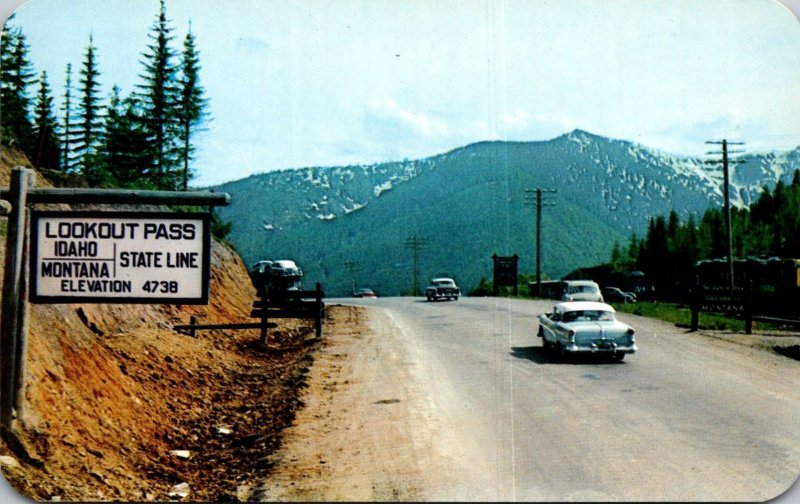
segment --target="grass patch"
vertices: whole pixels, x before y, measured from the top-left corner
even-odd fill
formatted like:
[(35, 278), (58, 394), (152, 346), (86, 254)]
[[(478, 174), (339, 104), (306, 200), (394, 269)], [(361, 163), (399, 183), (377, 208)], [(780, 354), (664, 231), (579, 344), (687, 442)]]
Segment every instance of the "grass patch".
[[(691, 312), (688, 307), (672, 303), (652, 301), (630, 304), (614, 304), (615, 309), (620, 312), (629, 313), (665, 321), (681, 327), (691, 327)], [(726, 316), (722, 314), (702, 312), (699, 318), (699, 329), (726, 330), (740, 332), (744, 331), (745, 327), (744, 321)]]

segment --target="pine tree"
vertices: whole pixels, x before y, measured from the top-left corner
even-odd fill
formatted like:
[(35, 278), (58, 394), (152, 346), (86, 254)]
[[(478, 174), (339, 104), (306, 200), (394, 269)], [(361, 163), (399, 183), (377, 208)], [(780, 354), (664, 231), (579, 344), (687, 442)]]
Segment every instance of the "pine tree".
[(180, 100), (178, 108), (178, 118), (180, 127), (179, 134), (180, 143), (179, 148), (180, 158), (182, 162), (182, 190), (187, 191), (189, 179), (193, 178), (193, 174), (190, 170), (189, 163), (193, 158), (195, 149), (192, 143), (193, 137), (208, 116), (207, 111), (208, 101), (204, 96), (204, 90), (199, 81), (199, 72), (201, 68), (199, 61), (199, 55), (195, 45), (195, 40), (190, 24), (189, 31), (184, 41), (184, 47), (181, 64), (182, 77), (180, 81)]
[(17, 31), (10, 24), (13, 15), (5, 25), (0, 38), (0, 141), (4, 142), (8, 144), (13, 140), (12, 135), (12, 129), (6, 125), (8, 122), (7, 116), (9, 107), (12, 99), (11, 82), (11, 70), (12, 66), (13, 49), (16, 44), (16, 37)]
[(101, 108), (99, 94), (100, 84), (98, 80), (99, 74), (92, 37), (90, 35), (89, 44), (85, 53), (84, 64), (80, 71), (81, 78), (79, 91), (78, 114), (78, 121), (76, 133), (77, 140), (75, 144), (75, 150), (78, 155), (81, 172), (91, 184), (99, 183), (102, 179), (102, 174), (97, 174), (97, 145), (100, 138), (102, 125)]
[(74, 146), (80, 141), (76, 136), (76, 126), (74, 122), (73, 110), (72, 81), (72, 65), (67, 63), (66, 70), (66, 76), (63, 99), (61, 109), (63, 120), (60, 130), (60, 137), (62, 150), (61, 155), (61, 171), (65, 173), (73, 171), (77, 168), (77, 162), (73, 152)]
[(39, 81), (40, 85), (35, 106), (34, 115), (33, 135), (36, 142), (35, 154), (32, 160), (34, 165), (38, 168), (44, 167), (54, 169), (59, 168), (60, 148), (57, 131), (57, 125), (53, 110), (53, 100), (50, 90), (46, 71), (42, 71)]
[(154, 188), (149, 182), (152, 178), (153, 160), (147, 133), (144, 129), (137, 99), (130, 97), (124, 100), (120, 96), (120, 90), (118, 86), (114, 86), (107, 110), (103, 139), (100, 150), (103, 171), (108, 177), (108, 184), (120, 187)]
[(140, 89), (140, 97), (144, 110), (144, 123), (154, 147), (156, 174), (156, 185), (163, 189), (173, 189), (177, 186), (175, 179), (179, 159), (177, 153), (179, 127), (176, 109), (179, 99), (179, 90), (177, 86), (177, 68), (173, 62), (175, 54), (168, 44), (174, 39), (166, 14), (165, 1), (161, 0), (159, 13), (148, 37), (152, 41), (143, 57), (144, 73), (139, 75), (145, 82), (137, 87)]
[(666, 219), (662, 216), (658, 216), (655, 218), (651, 218), (648, 227), (648, 232), (640, 253), (644, 255), (641, 262), (643, 270), (658, 291), (664, 289), (667, 285), (669, 265), (668, 244)]
[(32, 126), (29, 115), (31, 101), (27, 89), (33, 83), (35, 75), (31, 64), (28, 59), (28, 48), (24, 34), (20, 29), (7, 26), (2, 35), (0, 47), (0, 102), (2, 109), (3, 138), (10, 144), (15, 144), (30, 156), (35, 144), (31, 134)]

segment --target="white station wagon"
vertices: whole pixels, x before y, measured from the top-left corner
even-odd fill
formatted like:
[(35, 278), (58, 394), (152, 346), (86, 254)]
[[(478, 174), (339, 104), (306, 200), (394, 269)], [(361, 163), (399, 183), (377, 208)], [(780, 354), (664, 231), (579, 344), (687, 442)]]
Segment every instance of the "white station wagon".
[(616, 320), (614, 307), (604, 303), (586, 301), (561, 302), (554, 307), (552, 312), (539, 315), (539, 327), (538, 336), (542, 338), (543, 347), (547, 350), (555, 350), (561, 358), (569, 354), (587, 353), (604, 354), (612, 357), (618, 361), (622, 361), (626, 354), (637, 352), (638, 348), (635, 343), (635, 330), (626, 324)]

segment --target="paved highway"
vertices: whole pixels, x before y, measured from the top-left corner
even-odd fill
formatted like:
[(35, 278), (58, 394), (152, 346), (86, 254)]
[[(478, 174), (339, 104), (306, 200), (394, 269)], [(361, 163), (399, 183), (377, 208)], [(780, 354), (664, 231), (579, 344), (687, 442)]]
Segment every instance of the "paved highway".
[(325, 302), (368, 306), (374, 337), (368, 344), (392, 349), (400, 374), (390, 372), (374, 350), (362, 349), (364, 365), (381, 370), (363, 372), (402, 381), (419, 399), (405, 408), (425, 408), (425, 429), (431, 429), (434, 448), (447, 463), (426, 475), (417, 498), (431, 500), (756, 501), (777, 497), (800, 476), (800, 367), (799, 362), (764, 351), (690, 333), (665, 323), (620, 313), (619, 318), (636, 328), (639, 351), (620, 364), (587, 359), (563, 364), (543, 353), (535, 316), (550, 308), (553, 302), (482, 298), (433, 303), (411, 298), (388, 298), (373, 300), (338, 299)]

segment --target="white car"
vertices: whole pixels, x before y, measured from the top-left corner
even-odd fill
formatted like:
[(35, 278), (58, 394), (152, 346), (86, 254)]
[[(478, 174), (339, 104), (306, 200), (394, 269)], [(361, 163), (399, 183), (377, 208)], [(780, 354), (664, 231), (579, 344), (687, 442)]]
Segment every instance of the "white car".
[(561, 301), (586, 301), (605, 302), (599, 286), (596, 282), (588, 280), (570, 280), (566, 282), (565, 290)]
[(293, 260), (276, 260), (278, 261), (273, 261), (270, 267), (270, 274), (276, 277), (302, 277), (302, 272)]
[(458, 300), (461, 292), (454, 280), (450, 278), (434, 278), (426, 289), (426, 297), (428, 301), (436, 301), (440, 299), (451, 300)]
[(569, 354), (587, 353), (608, 355), (621, 362), (627, 354), (632, 354), (638, 350), (635, 339), (635, 330), (626, 324), (616, 320), (614, 308), (606, 303), (583, 301), (557, 303), (551, 312), (539, 315), (539, 325), (538, 336), (542, 338), (542, 343), (545, 350), (555, 350), (561, 358)]

